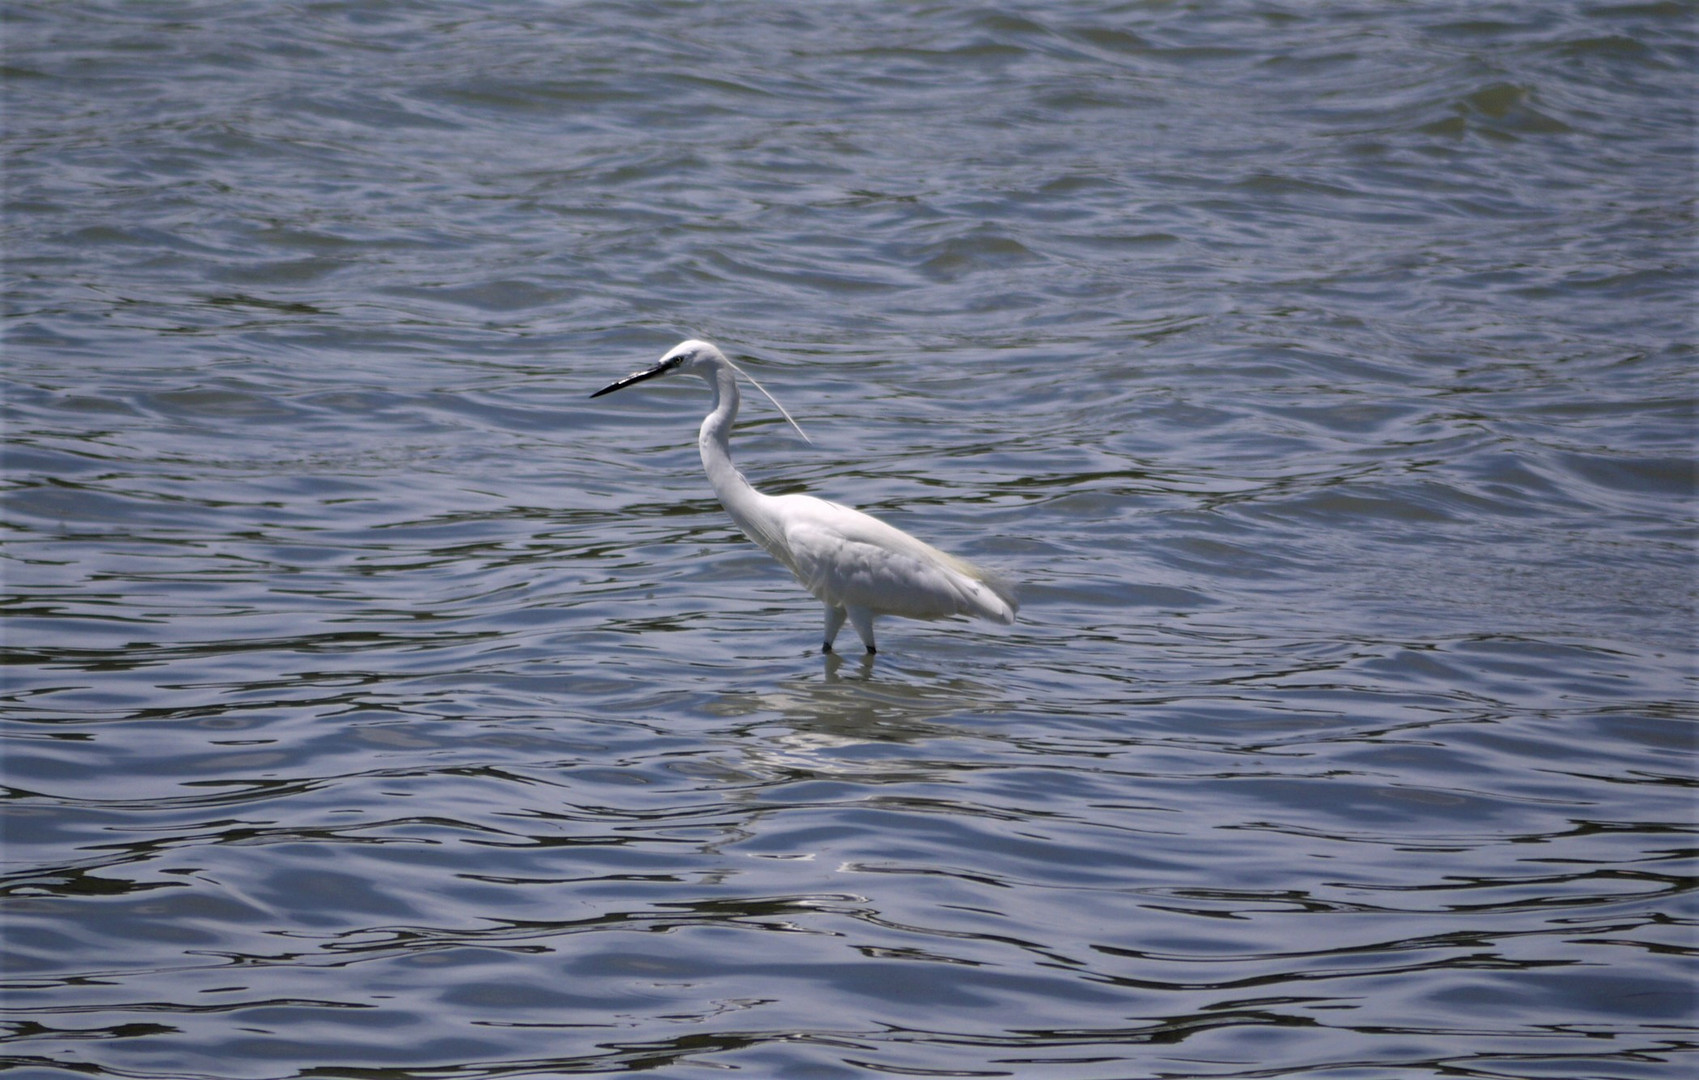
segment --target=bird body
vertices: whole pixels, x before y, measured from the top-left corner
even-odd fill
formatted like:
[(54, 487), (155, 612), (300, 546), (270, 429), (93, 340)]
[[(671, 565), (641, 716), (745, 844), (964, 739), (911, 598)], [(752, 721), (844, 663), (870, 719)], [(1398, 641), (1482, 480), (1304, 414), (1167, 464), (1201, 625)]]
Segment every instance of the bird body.
[(876, 652), (872, 622), (877, 614), (932, 619), (968, 614), (1004, 624), (1012, 623), (1018, 606), (1009, 587), (995, 576), (860, 511), (805, 494), (769, 496), (755, 489), (732, 464), (728, 438), (740, 405), (736, 367), (714, 345), (690, 339), (669, 351), (658, 363), (595, 392), (598, 396), (647, 379), (674, 373), (697, 374), (713, 388), (715, 400), (699, 431), (699, 448), (708, 479), (725, 510), (742, 532), (789, 569), (799, 582), (825, 606), (824, 651), (829, 652), (846, 617), (871, 654)]

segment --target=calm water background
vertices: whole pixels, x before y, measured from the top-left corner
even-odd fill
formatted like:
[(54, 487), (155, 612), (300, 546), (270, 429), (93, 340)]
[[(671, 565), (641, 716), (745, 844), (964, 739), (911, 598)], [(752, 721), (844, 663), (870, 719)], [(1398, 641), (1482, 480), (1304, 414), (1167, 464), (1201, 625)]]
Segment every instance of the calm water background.
[[(994, 8), (963, 4), (6, 3), (5, 8), (5, 1063), (18, 1078), (528, 1077), (648, 1069), (664, 1075), (1142, 1077), (1674, 1077), (1694, 1066), (1694, 10), (1679, 3), (1080, 3)], [(1023, 586), (1017, 626), (883, 622), (876, 662), (818, 656), (818, 605), (727, 524), (695, 458), (704, 387), (660, 383), (591, 403), (585, 395), (693, 335), (740, 356), (815, 436), (807, 447), (753, 399), (734, 447), (758, 485), (843, 499), (1006, 572)]]

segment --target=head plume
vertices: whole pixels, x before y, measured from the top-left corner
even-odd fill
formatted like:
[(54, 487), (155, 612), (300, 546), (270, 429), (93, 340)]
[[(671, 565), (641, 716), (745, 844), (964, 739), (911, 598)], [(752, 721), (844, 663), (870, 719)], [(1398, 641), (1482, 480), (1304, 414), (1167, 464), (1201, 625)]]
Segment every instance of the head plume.
[(734, 371), (746, 379), (772, 403), (791, 426), (806, 443), (812, 446), (812, 441), (783, 405), (752, 376), (728, 358), (724, 361)]

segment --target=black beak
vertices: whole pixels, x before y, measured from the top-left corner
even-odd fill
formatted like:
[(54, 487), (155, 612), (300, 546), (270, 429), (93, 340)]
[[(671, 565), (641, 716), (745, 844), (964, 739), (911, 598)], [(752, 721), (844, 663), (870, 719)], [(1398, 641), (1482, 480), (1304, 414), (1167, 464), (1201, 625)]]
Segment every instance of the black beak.
[(677, 360), (670, 362), (663, 361), (647, 369), (631, 374), (608, 385), (590, 395), (592, 399), (669, 372), (676, 366)]
[(653, 366), (626, 376), (616, 382), (612, 382), (590, 396), (599, 398), (605, 394), (610, 394), (614, 391), (621, 391), (635, 382), (641, 382), (645, 379), (653, 379), (658, 375), (664, 374), (668, 369), (657, 363)]

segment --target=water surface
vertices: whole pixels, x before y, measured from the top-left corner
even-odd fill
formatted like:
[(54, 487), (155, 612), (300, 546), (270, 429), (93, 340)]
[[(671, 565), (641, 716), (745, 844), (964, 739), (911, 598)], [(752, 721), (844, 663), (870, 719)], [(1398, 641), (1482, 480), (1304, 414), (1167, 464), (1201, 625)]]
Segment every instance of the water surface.
[[(1196, 5), (1079, 2), (1039, 5), (9, 3), (4, 10), (5, 266), (5, 1065), (21, 1078), (482, 1078), (735, 1069), (753, 1076), (1286, 1077), (1670, 1077), (1693, 1068), (1694, 16), (1684, 4)], [(692, 437), (708, 393), (681, 381), (586, 397), (689, 335), (712, 339), (751, 369), (809, 428), (811, 448), (753, 395), (733, 447), (756, 485), (848, 501), (1021, 582), (1017, 625), (881, 622), (878, 658), (819, 656), (819, 606), (729, 525), (701, 474)]]

